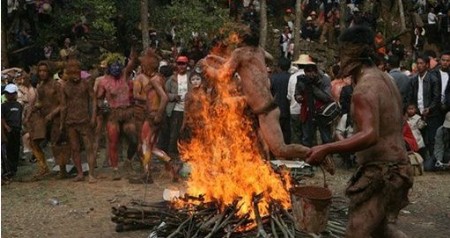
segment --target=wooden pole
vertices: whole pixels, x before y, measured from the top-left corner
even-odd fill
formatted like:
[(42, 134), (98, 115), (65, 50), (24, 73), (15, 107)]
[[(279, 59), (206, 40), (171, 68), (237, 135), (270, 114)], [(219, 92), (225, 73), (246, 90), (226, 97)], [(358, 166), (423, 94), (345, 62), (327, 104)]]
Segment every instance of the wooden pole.
[(303, 16), (302, 9), (301, 11), (302, 0), (296, 0), (295, 11), (295, 18), (293, 34), (294, 36), (294, 52), (293, 59), (297, 59), (300, 53), (300, 34), (301, 24), (301, 20)]
[(259, 45), (263, 48), (267, 47), (266, 46), (267, 38), (267, 7), (266, 0), (261, 0), (260, 3), (260, 34)]
[(141, 7), (140, 10), (141, 22), (142, 40), (143, 48), (144, 50), (148, 48), (150, 40), (149, 35), (148, 15), (148, 10), (149, 6), (148, 4), (148, 0), (141, 0), (140, 3)]
[(399, 9), (400, 13), (401, 26), (401, 30), (404, 31), (406, 30), (406, 25), (404, 11), (403, 4), (402, 0), (398, 0)]

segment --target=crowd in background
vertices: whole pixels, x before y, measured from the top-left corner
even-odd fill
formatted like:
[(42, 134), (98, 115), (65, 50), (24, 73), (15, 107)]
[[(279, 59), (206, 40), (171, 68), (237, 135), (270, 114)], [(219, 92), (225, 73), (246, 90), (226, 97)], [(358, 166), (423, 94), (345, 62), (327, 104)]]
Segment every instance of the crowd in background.
[[(421, 16), (413, 21), (415, 32), (410, 42), (402, 42), (398, 37), (387, 43), (382, 31), (377, 31), (376, 21), (378, 12), (375, 6), (366, 11), (361, 8), (359, 1), (349, 1), (349, 15), (340, 14), (337, 1), (310, 1), (304, 10), (305, 21), (301, 29), (302, 40), (331, 44), (336, 42), (340, 27), (338, 18), (345, 17), (348, 25), (367, 24), (377, 32), (375, 37), (378, 59), (375, 63), (392, 78), (401, 93), (404, 105), (404, 128), (405, 144), (410, 152), (415, 152), (423, 158), (426, 170), (432, 170), (447, 167), (450, 160), (450, 85), (449, 81), (450, 67), (450, 50), (424, 50), (425, 43), (432, 43), (434, 39), (444, 45), (449, 42), (450, 22), (449, 1), (435, 1), (435, 5), (422, 4), (426, 1), (416, 1), (419, 7), (415, 10), (417, 14), (427, 13), (427, 24), (423, 24)], [(292, 33), (293, 29), (293, 10), (289, 8), (285, 13), (285, 24), (280, 37), (281, 56), (277, 63), (268, 65), (272, 93), (281, 112), (280, 123), (286, 143), (299, 143), (309, 147), (319, 143), (326, 143), (351, 136), (353, 129), (350, 104), (352, 91), (351, 78), (339, 78), (339, 58), (330, 69), (324, 68), (311, 55), (301, 54), (297, 59), (293, 59)], [(42, 156), (34, 153), (30, 135), (33, 127), (26, 124), (24, 119), (31, 107), (30, 102), (34, 103), (38, 93), (36, 88), (41, 81), (48, 80), (63, 83), (63, 70), (55, 71), (50, 66), (46, 75), (37, 70), (29, 72), (19, 68), (12, 68), (2, 71), (2, 178), (7, 179), (14, 177), (24, 153), (28, 154), (33, 151), (29, 161), (42, 163)], [(178, 143), (185, 115), (185, 100), (195, 81), (202, 81), (201, 72), (196, 65), (207, 53), (206, 44), (198, 34), (193, 34), (191, 49), (184, 49), (179, 45), (174, 45), (170, 54), (159, 61), (158, 72), (165, 78), (164, 89), (169, 99), (156, 146), (173, 158), (179, 158)], [(95, 91), (95, 81), (104, 74), (109, 74), (107, 68), (112, 65), (107, 62), (100, 62), (96, 67), (82, 69), (80, 76)], [(76, 54), (76, 47), (68, 37), (59, 52), (59, 59), (66, 61)], [(130, 81), (129, 94), (130, 104), (137, 107), (138, 103), (134, 98), (132, 82), (141, 72), (140, 67), (133, 67), (134, 72), (126, 79)], [(249, 4), (242, 15), (242, 20), (248, 22), (255, 21), (257, 12), (255, 4)], [(339, 155), (344, 158), (347, 167), (353, 166), (354, 154)], [(59, 142), (48, 139), (41, 142), (52, 146)], [(106, 133), (104, 127), (97, 127), (96, 133)], [(47, 54), (54, 54), (53, 49), (46, 49)], [(158, 44), (154, 38), (152, 46), (157, 48)], [(108, 110), (103, 110), (105, 119), (108, 115)], [(54, 118), (50, 118), (44, 123), (48, 123)], [(329, 119), (323, 116), (334, 116)], [(371, 1), (376, 6), (377, 1)], [(316, 138), (318, 132), (321, 138)]]

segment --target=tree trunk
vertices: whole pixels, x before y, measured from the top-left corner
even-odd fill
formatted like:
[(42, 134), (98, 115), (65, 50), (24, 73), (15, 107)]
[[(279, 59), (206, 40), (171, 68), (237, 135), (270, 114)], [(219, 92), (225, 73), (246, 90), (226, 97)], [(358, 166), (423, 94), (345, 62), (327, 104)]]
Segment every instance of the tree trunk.
[(398, 4), (400, 15), (401, 26), (401, 30), (402, 32), (406, 30), (406, 23), (405, 19), (403, 3), (402, 0), (398, 0)]
[(347, 11), (346, 1), (340, 1), (339, 6), (340, 17), (339, 21), (340, 27), (340, 32), (343, 32), (345, 30), (346, 26), (346, 18), (348, 9)]
[(1, 30), (1, 63), (2, 67), (8, 68), (9, 66), (7, 47), (7, 32), (6, 34), (7, 29), (5, 26), (5, 21), (2, 21), (1, 24), (2, 25)]
[(141, 26), (142, 38), (143, 50), (147, 49), (149, 46), (150, 39), (149, 38), (149, 34), (148, 15), (148, 10), (149, 6), (148, 4), (148, 0), (142, 0), (140, 1), (141, 9), (140, 7)]
[(302, 0), (296, 0), (295, 9), (295, 18), (293, 34), (294, 40), (294, 51), (293, 58), (294, 60), (298, 58), (300, 51), (300, 38), (301, 20), (303, 16), (303, 15), (301, 7), (302, 3)]
[(261, 0), (260, 3), (260, 36), (259, 45), (263, 48), (267, 47), (266, 46), (267, 38), (267, 7), (266, 0)]

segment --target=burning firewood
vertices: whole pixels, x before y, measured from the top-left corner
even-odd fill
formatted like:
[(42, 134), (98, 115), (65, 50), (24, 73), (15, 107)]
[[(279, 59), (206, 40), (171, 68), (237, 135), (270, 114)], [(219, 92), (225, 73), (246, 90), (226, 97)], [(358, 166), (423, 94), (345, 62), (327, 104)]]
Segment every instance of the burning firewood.
[[(111, 208), (113, 216), (111, 219), (116, 225), (116, 231), (119, 232), (144, 229), (152, 231), (153, 237), (189, 237), (193, 238), (216, 237), (271, 237), (278, 238), (311, 237), (309, 234), (295, 229), (295, 220), (291, 212), (283, 208), (281, 204), (276, 201), (272, 201), (269, 205), (269, 215), (263, 216), (254, 213), (256, 221), (252, 220), (250, 213), (239, 215), (239, 210), (241, 209), (240, 200), (242, 199), (238, 198), (230, 205), (221, 210), (214, 202), (203, 203), (187, 208), (175, 208), (169, 203), (144, 204), (144, 206), (127, 207), (123, 206)], [(345, 233), (345, 212), (339, 207), (332, 207), (330, 218), (328, 222), (327, 229), (321, 233), (322, 237), (343, 237)], [(258, 194), (253, 196), (253, 207), (257, 208), (262, 195)], [(198, 201), (203, 199), (186, 196), (183, 199), (197, 200)], [(336, 197), (336, 203), (342, 202), (341, 198)], [(259, 209), (253, 209), (253, 211), (259, 211)], [(132, 201), (137, 204), (136, 200)]]

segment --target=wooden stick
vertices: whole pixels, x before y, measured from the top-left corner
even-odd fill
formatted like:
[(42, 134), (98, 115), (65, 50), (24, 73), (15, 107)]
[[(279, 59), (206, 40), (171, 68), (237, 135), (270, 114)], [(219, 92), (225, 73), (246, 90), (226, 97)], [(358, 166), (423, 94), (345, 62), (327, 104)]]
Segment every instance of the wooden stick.
[(272, 216), (271, 214), (270, 224), (272, 231), (273, 236), (274, 234), (274, 238), (278, 238), (278, 236), (274, 221), (273, 217)]
[[(289, 229), (286, 229), (287, 233), (288, 233), (289, 237), (294, 238), (295, 238), (295, 234), (294, 236), (295, 231), (295, 229), (293, 234)], [(288, 227), (287, 225), (281, 217), (281, 214), (278, 214), (276, 215), (280, 217), (280, 221), (281, 223), (284, 227)]]
[(209, 238), (212, 237), (219, 227), (219, 224), (220, 226), (222, 220), (225, 215), (225, 213), (221, 213), (218, 220), (216, 221), (215, 225), (211, 231), (205, 238)]
[(260, 200), (262, 197), (262, 193), (257, 195), (254, 194), (252, 200), (255, 217), (257, 223), (258, 231), (257, 235), (260, 235), (264, 237), (268, 237), (268, 235), (266, 231), (264, 229), (261, 217), (259, 211), (258, 204)]
[(289, 236), (286, 230), (285, 231), (285, 226), (284, 228), (279, 220), (278, 216), (275, 215), (277, 214), (272, 214), (271, 217), (278, 226), (283, 234), (284, 238), (289, 238)]
[(189, 217), (189, 218), (184, 221), (184, 222), (180, 224), (176, 230), (171, 234), (168, 236), (167, 237), (167, 238), (171, 238), (175, 237), (178, 233), (181, 233), (181, 229), (185, 226), (185, 224), (191, 220), (192, 218), (192, 216)]

